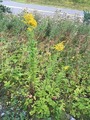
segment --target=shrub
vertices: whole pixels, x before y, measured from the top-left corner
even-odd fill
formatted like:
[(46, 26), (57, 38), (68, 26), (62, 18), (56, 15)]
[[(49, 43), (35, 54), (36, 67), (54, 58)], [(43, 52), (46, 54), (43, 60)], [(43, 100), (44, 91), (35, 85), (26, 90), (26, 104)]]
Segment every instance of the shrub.
[[(4, 12), (5, 13), (6, 12), (11, 13), (10, 8), (7, 7), (3, 5), (0, 5), (0, 14)], [(0, 2), (2, 2), (1, 0)]]
[(90, 12), (88, 11), (84, 11), (84, 18), (83, 22), (86, 22), (84, 23), (89, 24), (90, 22)]

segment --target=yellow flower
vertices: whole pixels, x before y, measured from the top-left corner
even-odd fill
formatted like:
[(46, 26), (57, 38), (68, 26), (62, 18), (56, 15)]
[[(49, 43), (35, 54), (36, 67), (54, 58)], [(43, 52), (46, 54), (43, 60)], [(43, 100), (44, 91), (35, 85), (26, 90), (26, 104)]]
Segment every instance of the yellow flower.
[(70, 66), (66, 66), (65, 65), (64, 70), (68, 70)]
[(23, 22), (28, 25), (29, 25), (34, 28), (37, 27), (37, 24), (36, 20), (35, 20), (33, 15), (29, 13), (25, 13), (23, 17), (24, 19), (24, 21)]
[(58, 43), (57, 46), (56, 44), (54, 48), (58, 51), (62, 51), (65, 47), (62, 41), (61, 43)]
[(37, 23), (35, 19), (33, 19), (29, 21), (31, 26), (36, 27), (37, 27)]
[(29, 13), (25, 13), (23, 17), (25, 20), (25, 21), (29, 21), (30, 19), (34, 19), (34, 16), (33, 15)]

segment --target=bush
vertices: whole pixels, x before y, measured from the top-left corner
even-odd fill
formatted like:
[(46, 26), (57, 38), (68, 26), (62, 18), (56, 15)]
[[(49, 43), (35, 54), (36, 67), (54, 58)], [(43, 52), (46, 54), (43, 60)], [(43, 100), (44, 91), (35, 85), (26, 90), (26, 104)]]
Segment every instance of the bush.
[(83, 22), (87, 24), (89, 24), (90, 22), (90, 12), (88, 11), (84, 11), (84, 18)]
[[(3, 5), (0, 5), (0, 14), (4, 12), (4, 13), (8, 12), (6, 13), (11, 13), (11, 12), (10, 8), (7, 7)], [(2, 2), (1, 0), (0, 2)]]

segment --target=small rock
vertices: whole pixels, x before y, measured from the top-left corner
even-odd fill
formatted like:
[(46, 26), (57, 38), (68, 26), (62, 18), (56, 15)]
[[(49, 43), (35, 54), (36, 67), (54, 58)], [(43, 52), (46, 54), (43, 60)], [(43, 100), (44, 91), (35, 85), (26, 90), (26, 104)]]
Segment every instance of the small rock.
[(71, 117), (70, 120), (77, 120), (75, 118)]
[(3, 117), (5, 114), (6, 113), (1, 113), (1, 117)]

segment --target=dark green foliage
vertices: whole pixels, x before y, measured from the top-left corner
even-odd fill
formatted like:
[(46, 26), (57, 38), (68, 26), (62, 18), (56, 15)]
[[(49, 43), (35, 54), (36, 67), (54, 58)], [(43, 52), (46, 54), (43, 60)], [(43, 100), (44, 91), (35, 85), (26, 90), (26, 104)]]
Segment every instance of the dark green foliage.
[[(10, 8), (7, 7), (3, 5), (0, 5), (0, 14), (3, 13), (7, 13), (5, 12), (10, 13), (11, 13), (11, 12)], [(2, 2), (1, 0), (0, 2)]]
[(85, 24), (90, 24), (90, 12), (88, 11), (84, 11), (84, 18), (83, 22), (87, 23)]
[(4, 12), (5, 13), (6, 12), (11, 13), (10, 8), (6, 7), (7, 6), (0, 5), (0, 13)]

